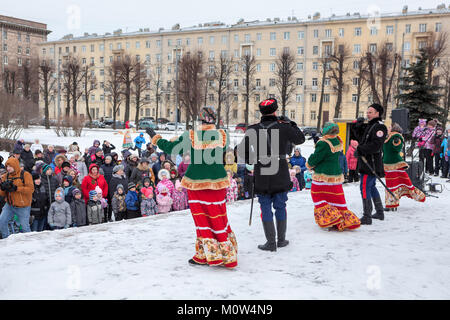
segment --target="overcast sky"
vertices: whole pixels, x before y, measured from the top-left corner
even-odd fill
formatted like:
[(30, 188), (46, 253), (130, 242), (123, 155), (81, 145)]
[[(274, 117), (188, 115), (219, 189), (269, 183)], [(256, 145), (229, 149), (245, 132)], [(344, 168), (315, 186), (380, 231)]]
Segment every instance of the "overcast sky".
[(386, 0), (367, 1), (363, 0), (323, 0), (319, 1), (285, 0), (224, 0), (220, 1), (212, 0), (167, 0), (163, 1), (147, 0), (57, 0), (25, 0), (16, 2), (1, 0), (0, 14), (46, 23), (52, 32), (48, 37), (49, 41), (56, 40), (69, 33), (79, 36), (85, 32), (102, 34), (121, 28), (125, 32), (136, 31), (140, 28), (149, 28), (156, 31), (160, 26), (169, 29), (176, 23), (180, 23), (181, 27), (187, 27), (213, 21), (221, 21), (227, 24), (235, 23), (239, 18), (243, 18), (247, 21), (278, 17), (284, 19), (293, 14), (300, 19), (305, 19), (316, 12), (320, 12), (322, 17), (327, 17), (334, 13), (338, 15), (343, 15), (349, 12), (367, 13), (369, 7), (377, 6), (381, 12), (400, 12), (404, 5), (408, 5), (410, 11), (417, 10), (421, 5), (424, 9), (434, 8), (444, 0), (410, 0), (406, 1)]

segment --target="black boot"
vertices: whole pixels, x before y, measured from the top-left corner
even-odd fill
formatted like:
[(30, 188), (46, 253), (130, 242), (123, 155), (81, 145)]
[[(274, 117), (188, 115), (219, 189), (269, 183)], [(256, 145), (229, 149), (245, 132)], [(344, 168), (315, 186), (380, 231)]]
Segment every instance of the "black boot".
[(372, 203), (371, 199), (363, 199), (363, 211), (364, 209), (363, 217), (359, 220), (361, 221), (361, 225), (371, 225), (372, 223), (372, 217), (371, 215), (373, 207), (372, 208)]
[(202, 264), (197, 262), (193, 259), (191, 259), (187, 262), (190, 264), (195, 265), (202, 265), (202, 266), (207, 264)]
[(373, 200), (375, 207), (376, 213), (371, 217), (374, 219), (384, 220), (384, 210), (381, 198), (373, 198)]
[(277, 236), (278, 240), (277, 243), (277, 247), (284, 247), (288, 245), (289, 243), (289, 241), (285, 239), (287, 226), (287, 221), (286, 219), (281, 221), (277, 220), (276, 219), (277, 231)]
[(267, 222), (263, 221), (263, 225), (264, 231), (267, 241), (264, 245), (258, 245), (258, 248), (262, 250), (269, 251), (276, 251), (277, 246), (275, 236), (275, 227), (273, 221), (271, 221)]

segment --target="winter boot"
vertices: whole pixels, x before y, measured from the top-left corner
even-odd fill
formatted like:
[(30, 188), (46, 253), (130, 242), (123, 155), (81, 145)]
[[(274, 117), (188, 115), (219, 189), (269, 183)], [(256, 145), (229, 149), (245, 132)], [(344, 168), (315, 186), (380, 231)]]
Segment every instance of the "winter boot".
[(289, 243), (289, 241), (285, 239), (287, 226), (287, 221), (286, 219), (281, 221), (280, 222), (277, 218), (276, 222), (277, 232), (277, 239), (278, 237), (277, 246), (279, 248), (284, 247), (288, 245)]
[(372, 217), (371, 215), (373, 207), (372, 208), (372, 203), (371, 199), (363, 199), (363, 211), (364, 209), (363, 217), (360, 219), (361, 225), (371, 225), (372, 223)]
[(262, 250), (269, 251), (276, 251), (277, 247), (277, 245), (275, 235), (275, 227), (273, 221), (263, 221), (263, 225), (264, 231), (267, 241), (264, 245), (258, 245), (258, 248)]
[(207, 264), (202, 264), (197, 262), (193, 259), (190, 259), (188, 262), (189, 264), (194, 265), (201, 265), (202, 266)]
[(381, 198), (373, 198), (373, 200), (375, 207), (376, 213), (371, 217), (374, 219), (384, 220), (384, 210)]

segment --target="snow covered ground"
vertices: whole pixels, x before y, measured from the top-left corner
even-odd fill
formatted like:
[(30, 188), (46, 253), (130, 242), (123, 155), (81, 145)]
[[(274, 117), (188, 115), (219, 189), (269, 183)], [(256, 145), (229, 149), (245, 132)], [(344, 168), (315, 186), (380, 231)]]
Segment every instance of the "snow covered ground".
[[(250, 201), (240, 201), (228, 206), (228, 217), (238, 242), (238, 267), (232, 271), (221, 267), (191, 266), (186, 262), (194, 253), (195, 230), (190, 212), (186, 211), (132, 220), (58, 231), (12, 235), (7, 240), (0, 240), (0, 299), (450, 299), (450, 265), (448, 204), (450, 200), (450, 184), (439, 178), (433, 178), (433, 182), (443, 182), (447, 189), (436, 198), (428, 198), (424, 204), (402, 198), (399, 212), (387, 213), (384, 221), (374, 220), (373, 225), (341, 233), (322, 230), (314, 223), (313, 206), (309, 191), (289, 193), (287, 238), (291, 244), (275, 253), (263, 252), (256, 247), (265, 241), (256, 200), (252, 226), (248, 225)], [(83, 147), (89, 147), (94, 139), (107, 140), (120, 147), (123, 137), (104, 130), (85, 131), (83, 138), (57, 138), (53, 131), (34, 128), (25, 130), (22, 135), (27, 141), (37, 137), (44, 143), (67, 145), (76, 140)], [(362, 207), (358, 184), (344, 185), (348, 207), (361, 217)], [(307, 157), (313, 150), (312, 140), (302, 145), (302, 154)], [(379, 191), (384, 195), (382, 188), (378, 183)], [(232, 135), (237, 141), (239, 135)]]
[[(239, 245), (238, 267), (232, 271), (221, 267), (191, 266), (186, 262), (194, 253), (195, 230), (191, 215), (186, 211), (138, 219), (52, 232), (19, 234), (0, 241), (0, 299), (450, 299), (450, 267), (448, 203), (450, 199), (449, 183), (447, 189), (437, 198), (430, 198), (422, 205), (408, 199), (402, 199), (399, 212), (387, 213), (384, 221), (374, 221), (373, 225), (342, 233), (321, 230), (314, 222), (312, 202), (308, 190), (289, 194), (287, 237), (291, 244), (273, 253), (260, 251), (256, 246), (265, 242), (257, 202), (252, 226), (248, 225), (250, 201), (241, 201), (228, 206), (228, 216)], [(354, 184), (344, 186), (349, 207), (360, 216), (361, 206), (358, 186)]]

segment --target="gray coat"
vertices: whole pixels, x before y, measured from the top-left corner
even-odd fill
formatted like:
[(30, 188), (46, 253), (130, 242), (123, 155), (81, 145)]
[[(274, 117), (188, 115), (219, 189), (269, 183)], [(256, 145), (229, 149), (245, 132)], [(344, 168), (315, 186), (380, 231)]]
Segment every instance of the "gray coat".
[(76, 163), (76, 167), (79, 172), (78, 179), (80, 184), (81, 184), (83, 179), (87, 174), (88, 176), (88, 170), (86, 165), (85, 162), (80, 160), (75, 162)]
[(84, 200), (82, 199), (73, 199), (73, 200), (70, 205), (72, 216), (72, 222), (78, 226), (78, 227), (87, 225), (86, 217), (87, 219), (86, 210), (86, 205)]
[(71, 216), (71, 211), (70, 206), (64, 199), (60, 202), (56, 201), (51, 204), (48, 214), (48, 223), (54, 225), (58, 227), (64, 227), (65, 225), (69, 225), (72, 223)]
[(104, 222), (104, 210), (101, 205), (100, 201), (95, 202), (93, 201), (89, 201), (87, 207), (87, 213), (89, 224), (99, 224), (103, 222)]

